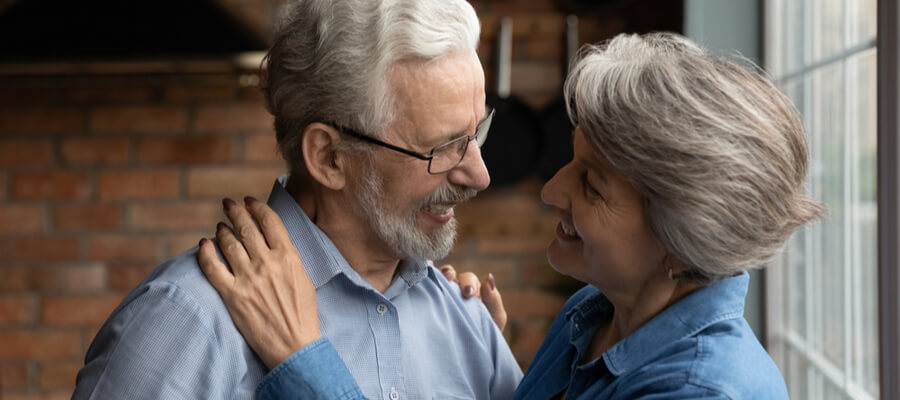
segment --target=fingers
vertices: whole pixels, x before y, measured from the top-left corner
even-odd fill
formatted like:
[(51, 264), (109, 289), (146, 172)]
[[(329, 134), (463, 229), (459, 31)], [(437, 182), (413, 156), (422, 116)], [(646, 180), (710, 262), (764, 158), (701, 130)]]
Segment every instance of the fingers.
[(458, 282), (461, 289), (462, 295), (464, 299), (480, 296), (481, 283), (478, 278), (474, 273), (470, 272), (465, 272), (458, 275)]
[(452, 282), (456, 282), (457, 280), (457, 275), (455, 270), (453, 266), (449, 264), (446, 264), (442, 266), (441, 265), (440, 270), (447, 280)]
[(210, 240), (203, 238), (200, 242), (197, 257), (200, 267), (210, 282), (218, 292), (225, 293), (233, 287), (234, 281), (234, 277), (228, 269), (226, 265), (221, 261), (216, 253), (215, 247)]
[(252, 216), (258, 223), (264, 235), (264, 238), (270, 248), (275, 249), (289, 249), (294, 246), (281, 219), (267, 204), (256, 199), (248, 196), (244, 200), (246, 206)]
[(483, 279), (480, 291), (482, 301), (485, 305), (494, 321), (502, 332), (507, 322), (508, 316), (505, 310), (499, 290), (496, 287), (496, 283), (492, 274), (489, 274)]
[(257, 227), (251, 215), (247, 210), (245, 206), (241, 206), (229, 198), (225, 198), (223, 201), (224, 210), (226, 215), (232, 223), (234, 234), (246, 250), (246, 254), (252, 259), (257, 259), (263, 255), (269, 248)]
[(216, 236), (218, 244), (226, 260), (231, 267), (234, 275), (240, 275), (251, 268), (249, 256), (244, 246), (235, 236), (231, 228), (224, 223), (220, 222), (217, 225)]

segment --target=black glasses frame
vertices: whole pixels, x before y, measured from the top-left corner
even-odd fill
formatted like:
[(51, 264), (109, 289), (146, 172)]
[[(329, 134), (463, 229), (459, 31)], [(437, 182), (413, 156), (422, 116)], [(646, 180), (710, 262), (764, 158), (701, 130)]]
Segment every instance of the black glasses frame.
[(463, 149), (463, 153), (454, 165), (444, 170), (435, 172), (431, 167), (435, 152), (452, 145), (462, 140), (466, 140), (467, 143), (475, 140), (479, 148), (482, 146), (486, 138), (495, 110), (491, 109), (487, 116), (476, 127), (474, 135), (464, 135), (434, 147), (428, 154), (424, 154), (397, 146), (358, 132), (354, 130), (336, 125), (331, 123), (328, 124), (342, 133), (367, 142), (384, 147), (421, 160), (429, 162), (428, 169), (429, 173), (435, 175), (444, 173), (450, 171), (461, 163), (467, 151), (468, 143)]

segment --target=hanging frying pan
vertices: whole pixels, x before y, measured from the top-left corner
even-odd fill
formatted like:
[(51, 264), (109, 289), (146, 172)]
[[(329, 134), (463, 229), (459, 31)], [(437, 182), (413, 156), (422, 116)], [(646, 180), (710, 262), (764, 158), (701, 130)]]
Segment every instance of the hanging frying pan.
[[(540, 111), (539, 116), (542, 129), (541, 148), (538, 164), (538, 173), (545, 180), (549, 180), (558, 170), (572, 159), (573, 155), (572, 138), (571, 134), (574, 128), (569, 119), (562, 93), (557, 98)], [(562, 64), (563, 83), (567, 75), (573, 58), (576, 54), (579, 45), (578, 30), (578, 18), (574, 15), (568, 15), (566, 22), (565, 45), (565, 52)]]
[(492, 186), (500, 186), (516, 183), (535, 171), (538, 155), (538, 143), (540, 136), (540, 122), (529, 106), (510, 93), (511, 52), (512, 48), (512, 18), (504, 17), (501, 21), (495, 54), (495, 92), (487, 95), (487, 103), (496, 110), (487, 140), (482, 147), (482, 155), (491, 177)]

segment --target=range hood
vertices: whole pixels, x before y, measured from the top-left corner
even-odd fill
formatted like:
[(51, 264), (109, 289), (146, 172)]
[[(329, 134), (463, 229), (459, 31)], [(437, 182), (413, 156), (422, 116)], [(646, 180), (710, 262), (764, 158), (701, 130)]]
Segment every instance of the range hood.
[(257, 54), (266, 49), (267, 44), (259, 28), (248, 27), (215, 0), (18, 0), (0, 9), (0, 63), (11, 63), (106, 61), (210, 59), (217, 60), (232, 59), (241, 54)]

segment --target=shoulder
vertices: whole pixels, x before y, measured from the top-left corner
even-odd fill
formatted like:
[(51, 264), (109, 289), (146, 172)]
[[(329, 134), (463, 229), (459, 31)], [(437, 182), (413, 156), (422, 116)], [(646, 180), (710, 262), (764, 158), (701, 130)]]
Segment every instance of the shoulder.
[[(122, 301), (98, 332), (88, 350), (83, 368), (78, 374), (75, 398), (89, 395), (127, 398), (139, 391), (147, 395), (154, 394), (160, 397), (206, 395), (229, 387), (237, 391), (253, 389), (235, 387), (237, 381), (261, 379), (263, 370), (231, 321), (228, 312), (214, 288), (206, 280), (195, 260), (196, 247), (160, 265)], [(161, 385), (164, 381), (172, 385)]]
[(660, 356), (630, 374), (620, 387), (627, 388), (628, 393), (646, 392), (671, 394), (672, 398), (687, 398), (701, 394), (705, 397), (736, 399), (787, 399), (788, 395), (783, 378), (777, 367), (741, 317), (715, 323), (693, 336), (680, 340), (661, 349)]

